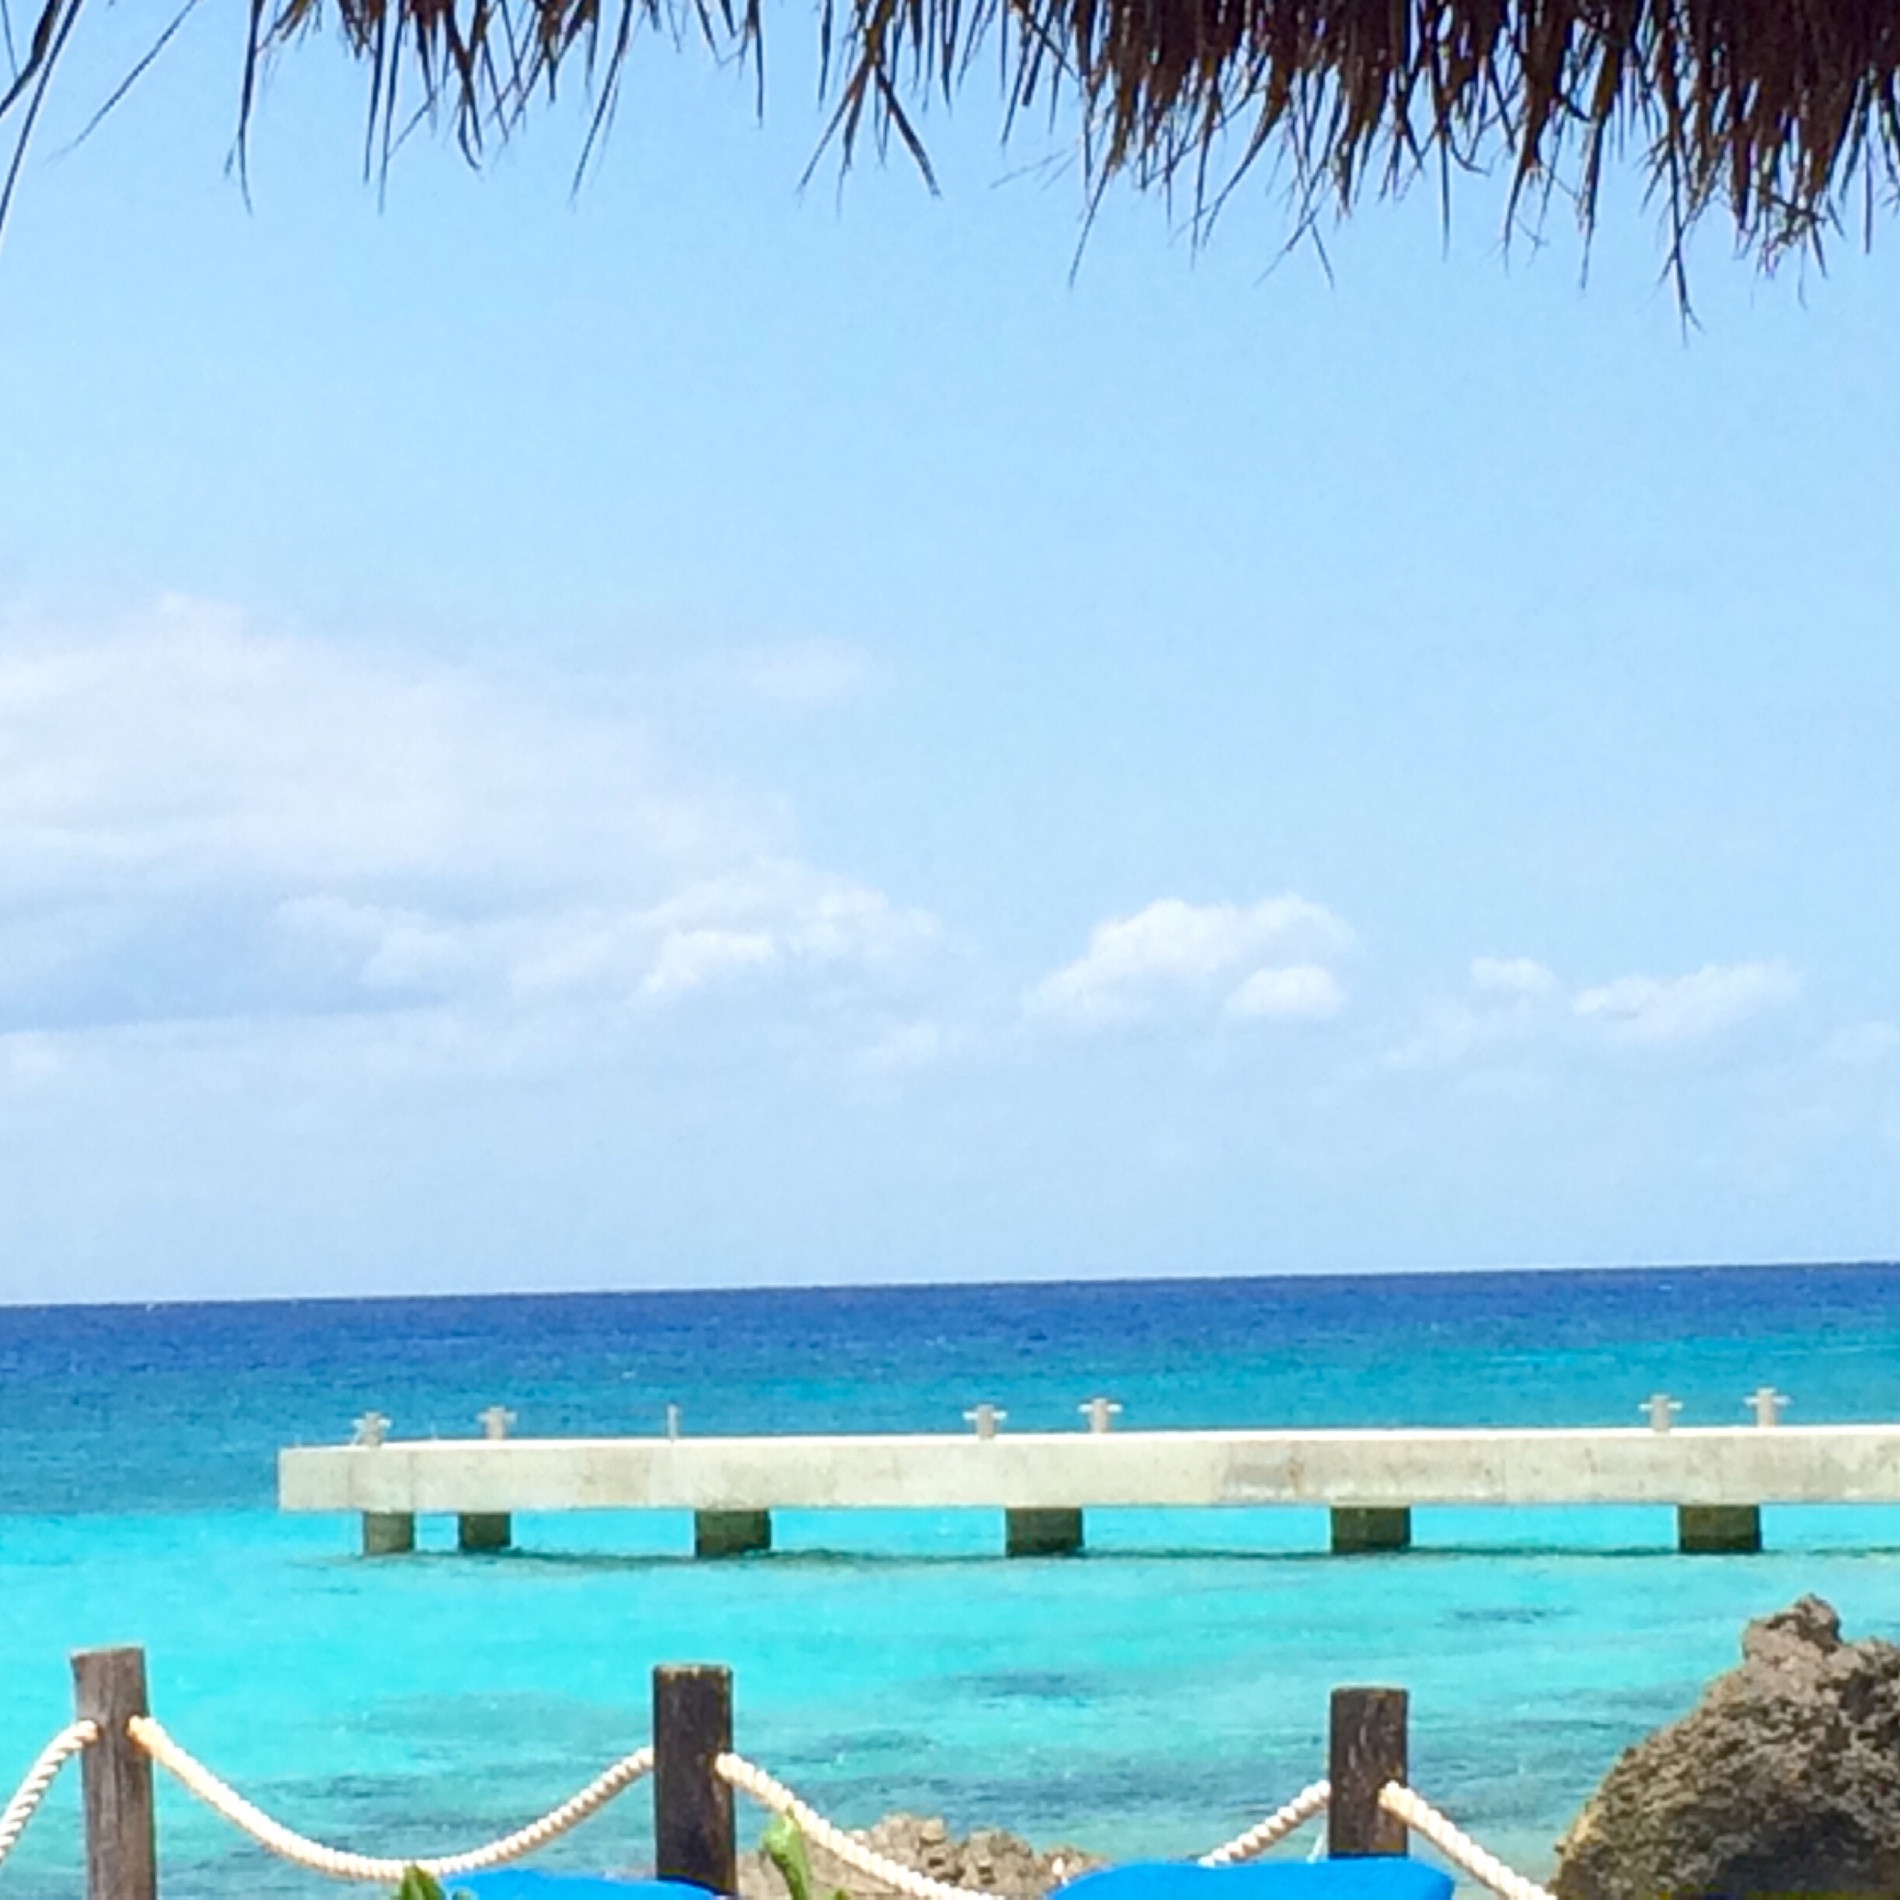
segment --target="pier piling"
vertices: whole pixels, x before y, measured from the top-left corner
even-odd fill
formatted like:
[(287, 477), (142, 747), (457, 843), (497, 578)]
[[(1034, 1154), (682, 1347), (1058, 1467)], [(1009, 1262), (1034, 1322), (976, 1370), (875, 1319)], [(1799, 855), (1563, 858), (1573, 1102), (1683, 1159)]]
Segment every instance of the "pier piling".
[(99, 1734), (81, 1758), (88, 1900), (156, 1900), (156, 1837), (151, 1763), (126, 1732), (130, 1716), (149, 1714), (143, 1649), (124, 1647), (76, 1651), (71, 1658), (76, 1716), (93, 1721)]
[(361, 1519), (361, 1547), (363, 1556), (379, 1556), (412, 1552), (415, 1547), (415, 1514), (408, 1512), (389, 1512), (369, 1511), (363, 1513)]
[(1386, 1507), (1337, 1506), (1330, 1510), (1330, 1547), (1334, 1554), (1359, 1554), (1408, 1550), (1411, 1545), (1411, 1511), (1409, 1506)]
[(1679, 1551), (1685, 1554), (1757, 1554), (1763, 1549), (1760, 1506), (1750, 1505), (1681, 1505), (1677, 1511)]
[(768, 1510), (703, 1510), (694, 1512), (694, 1555), (699, 1558), (716, 1558), (765, 1552), (771, 1549), (771, 1516)]
[(512, 1522), (509, 1513), (460, 1513), (457, 1520), (459, 1550), (466, 1553), (498, 1552), (509, 1549), (512, 1544)]
[(1408, 1693), (1401, 1688), (1347, 1687), (1333, 1690), (1330, 1706), (1328, 1778), (1331, 1786), (1328, 1820), (1327, 1853), (1332, 1858), (1403, 1856), (1407, 1851), (1407, 1827), (1379, 1804), (1379, 1793), (1388, 1782), (1408, 1783)]
[(1079, 1508), (1033, 1508), (1005, 1510), (1005, 1550), (1008, 1557), (1030, 1557), (1079, 1554), (1084, 1546), (1083, 1511)]
[(732, 1680), (729, 1668), (711, 1665), (671, 1665), (656, 1667), (652, 1675), (654, 1768), (653, 1787), (656, 1872), (660, 1878), (687, 1881), (720, 1895), (737, 1893), (736, 1849), (732, 1790), (715, 1770), (716, 1757), (732, 1749)]

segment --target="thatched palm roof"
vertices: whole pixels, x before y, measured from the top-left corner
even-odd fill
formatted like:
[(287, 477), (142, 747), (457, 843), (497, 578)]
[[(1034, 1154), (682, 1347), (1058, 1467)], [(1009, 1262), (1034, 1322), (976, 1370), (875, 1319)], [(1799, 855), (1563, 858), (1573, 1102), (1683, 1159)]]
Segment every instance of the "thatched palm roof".
[[(1182, 188), (1203, 214), (1250, 167), (1278, 168), (1300, 218), (1426, 177), (1444, 186), (1460, 168), (1506, 167), (1514, 211), (1566, 196), (1589, 231), (1608, 159), (1624, 152), (1646, 172), (1679, 271), (1683, 235), (1710, 210), (1731, 224), (1740, 246), (1768, 264), (1792, 248), (1816, 248), (1832, 230), (1870, 224), (1900, 181), (1900, 0), (815, 0), (836, 148), (846, 162), (863, 143), (897, 141), (929, 172), (914, 113), (926, 93), (957, 91), (986, 49), (999, 58), (1006, 110), (1069, 113), (1090, 194), (1119, 177)], [(333, 27), (365, 69), (372, 162), (421, 110), (446, 119), (471, 159), (512, 129), (565, 78), (590, 84), (600, 130), (640, 28), (696, 31), (719, 52), (751, 58), (761, 42), (761, 0), (250, 0), (249, 58), (233, 80), (240, 155), (261, 63), (312, 32)], [(0, 3), (13, 69), (0, 111), (15, 140), (0, 215), (55, 68), (89, 0), (11, 0), (39, 10), (30, 25)]]

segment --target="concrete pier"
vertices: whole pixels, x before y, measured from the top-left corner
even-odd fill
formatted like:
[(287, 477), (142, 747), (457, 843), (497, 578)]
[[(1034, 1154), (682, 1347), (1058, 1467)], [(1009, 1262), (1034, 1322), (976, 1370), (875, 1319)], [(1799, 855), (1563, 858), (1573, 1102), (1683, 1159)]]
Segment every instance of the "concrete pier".
[(1088, 1507), (1322, 1505), (1331, 1511), (1333, 1547), (1342, 1552), (1405, 1549), (1414, 1505), (1654, 1504), (1676, 1507), (1683, 1551), (1742, 1551), (1760, 1548), (1760, 1506), (1781, 1503), (1900, 1503), (1900, 1425), (1798, 1426), (1669, 1429), (1140, 1432), (1113, 1431), (816, 1437), (400, 1440), (284, 1450), (279, 1459), (279, 1500), (285, 1510), (360, 1513), (366, 1553), (412, 1549), (417, 1514), (457, 1515), (466, 1547), (492, 1549), (507, 1541), (511, 1512), (654, 1508), (692, 1511), (701, 1555), (769, 1550), (772, 1510), (989, 1507), (1004, 1512), (1006, 1548), (1021, 1555), (1079, 1550)]

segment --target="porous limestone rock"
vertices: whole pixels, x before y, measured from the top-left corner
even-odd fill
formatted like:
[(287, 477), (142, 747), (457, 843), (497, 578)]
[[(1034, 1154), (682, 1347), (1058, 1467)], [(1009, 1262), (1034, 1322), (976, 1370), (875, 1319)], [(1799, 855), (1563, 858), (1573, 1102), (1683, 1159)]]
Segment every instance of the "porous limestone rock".
[(1741, 1666), (1713, 1681), (1692, 1713), (1624, 1752), (1559, 1844), (1554, 1888), (1561, 1900), (1657, 1900), (1658, 1895), (1900, 1895), (1900, 1646), (1878, 1640), (1843, 1643), (1837, 1614), (1828, 1604), (1810, 1595), (1745, 1629)]
[[(853, 1831), (854, 1838), (885, 1857), (944, 1883), (1029, 1899), (1102, 1863), (1074, 1847), (1038, 1850), (1025, 1841), (1000, 1829), (976, 1829), (962, 1839), (951, 1834), (944, 1820), (896, 1812), (866, 1829)], [(827, 1900), (841, 1889), (853, 1900), (890, 1900), (889, 1892), (808, 1842), (816, 1900)], [(756, 1852), (740, 1856), (740, 1900), (786, 1900), (786, 1887), (771, 1864)]]

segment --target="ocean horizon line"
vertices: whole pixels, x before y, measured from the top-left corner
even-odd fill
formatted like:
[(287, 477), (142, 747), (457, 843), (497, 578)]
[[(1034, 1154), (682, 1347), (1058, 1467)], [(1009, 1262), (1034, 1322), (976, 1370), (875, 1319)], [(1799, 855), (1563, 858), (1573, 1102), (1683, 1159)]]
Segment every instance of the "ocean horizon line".
[(1407, 1267), (1230, 1273), (1144, 1271), (1121, 1274), (859, 1280), (769, 1280), (703, 1285), (660, 1283), (642, 1285), (533, 1287), (185, 1296), (150, 1299), (21, 1300), (0, 1295), (0, 1313), (135, 1313), (476, 1302), (502, 1303), (588, 1299), (683, 1300), (833, 1294), (854, 1295), (1084, 1290), (1098, 1288), (1228, 1288), (1253, 1285), (1337, 1286), (1395, 1281), (1417, 1286), (1437, 1281), (1467, 1285), (1528, 1279), (1594, 1281), (1664, 1274), (1703, 1278), (1726, 1275), (1900, 1272), (1900, 1257), (1719, 1261), (1704, 1260)]

